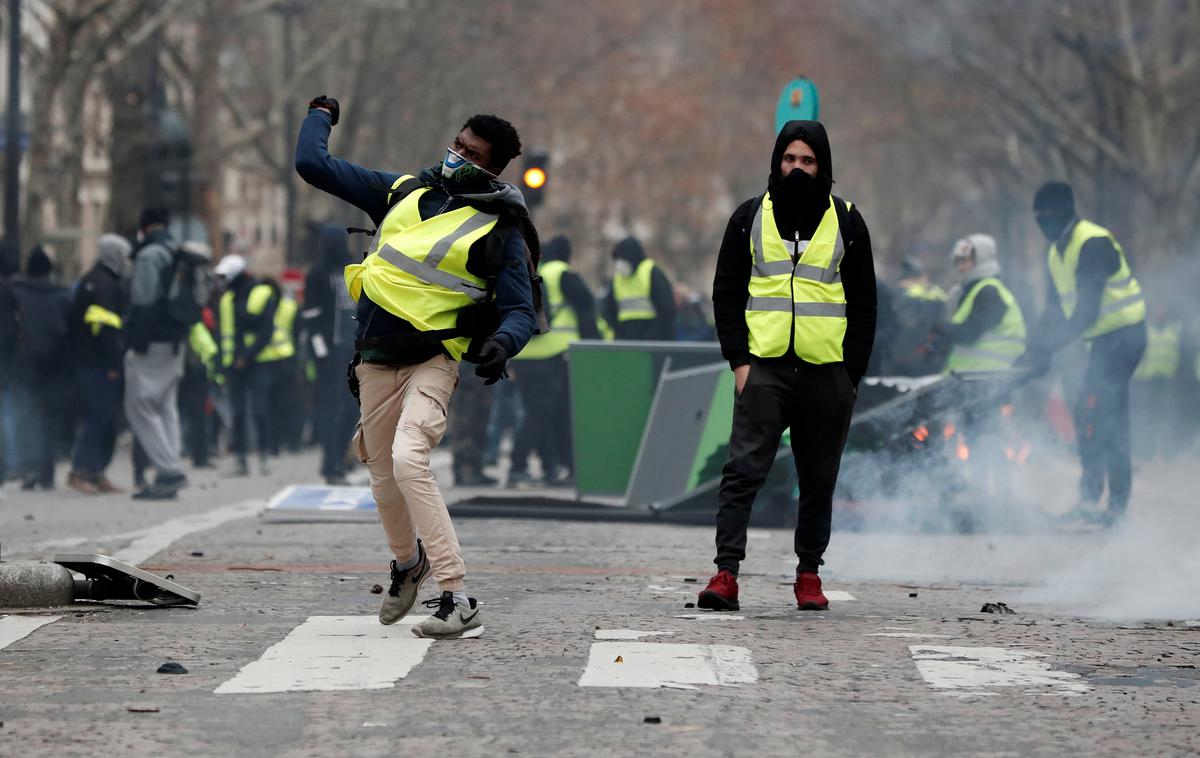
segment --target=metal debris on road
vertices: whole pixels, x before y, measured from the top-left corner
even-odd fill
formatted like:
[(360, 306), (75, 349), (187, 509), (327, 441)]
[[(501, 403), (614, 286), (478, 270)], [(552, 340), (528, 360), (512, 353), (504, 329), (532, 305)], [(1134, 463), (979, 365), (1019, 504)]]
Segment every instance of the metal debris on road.
[(130, 706), (126, 708), (128, 712), (137, 713), (159, 713), (160, 711), (159, 707), (149, 706)]
[(196, 557), (202, 557), (204, 556), (204, 552), (202, 551), (191, 551), (189, 556)]
[(382, 594), (384, 588), (379, 584), (374, 584), (370, 590), (371, 594)]
[(908, 595), (909, 598), (916, 598), (918, 597), (918, 593), (916, 592), (910, 592)]
[(652, 724), (661, 724), (662, 722), (661, 717), (655, 716), (647, 716), (643, 718), (643, 723)]
[(982, 613), (1005, 614), (1015, 614), (1016, 612), (1008, 607), (1005, 603), (989, 603), (984, 604), (980, 612)]
[(159, 666), (156, 673), (163, 674), (187, 674), (188, 670), (182, 665), (177, 662), (172, 661), (168, 661)]

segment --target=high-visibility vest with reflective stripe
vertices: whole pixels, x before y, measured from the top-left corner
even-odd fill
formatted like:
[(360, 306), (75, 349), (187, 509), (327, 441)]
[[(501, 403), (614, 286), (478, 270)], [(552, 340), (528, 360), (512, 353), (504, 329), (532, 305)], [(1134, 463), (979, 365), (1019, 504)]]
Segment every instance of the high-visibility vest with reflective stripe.
[(1124, 327), (1143, 322), (1146, 317), (1146, 305), (1141, 289), (1132, 272), (1122, 248), (1109, 231), (1091, 221), (1079, 220), (1072, 231), (1070, 238), (1060, 255), (1056, 243), (1051, 245), (1048, 255), (1049, 270), (1065, 316), (1069, 319), (1077, 305), (1077, 285), (1076, 274), (1082, 247), (1089, 240), (1100, 237), (1107, 238), (1118, 252), (1120, 265), (1118, 269), (1106, 282), (1097, 319), (1082, 336), (1088, 340)]
[(289, 297), (281, 295), (275, 309), (272, 337), (271, 343), (258, 355), (257, 362), (266, 362), (285, 359), (295, 355), (295, 348), (292, 336), (292, 329), (294, 320), (298, 307), (296, 301)]
[(1182, 357), (1181, 341), (1182, 335), (1180, 326), (1175, 324), (1163, 326), (1149, 326), (1147, 333), (1147, 347), (1134, 375), (1136, 379), (1174, 378), (1178, 372)]
[(986, 332), (976, 342), (954, 345), (947, 360), (945, 372), (967, 372), (1000, 371), (1010, 369), (1015, 361), (1025, 350), (1026, 329), (1021, 308), (1011, 292), (998, 278), (984, 278), (976, 282), (960, 301), (950, 320), (951, 324), (961, 324), (967, 321), (973, 309), (976, 298), (987, 287), (994, 287), (1006, 307), (1005, 313), (1001, 321)]
[(212, 360), (219, 351), (217, 343), (203, 322), (197, 322), (192, 326), (188, 336), (189, 345), (194, 354), (207, 366), (211, 366)]
[[(281, 297), (275, 311), (271, 343), (258, 353), (255, 361), (262, 363), (284, 359), (294, 354), (294, 346), (291, 339), (291, 322), (294, 318), (296, 307), (295, 300)], [(222, 358), (223, 365), (232, 366), (236, 352), (236, 330), (234, 293), (231, 289), (223, 294), (219, 303), (219, 312)], [(276, 293), (269, 284), (261, 283), (253, 286), (247, 296), (246, 313), (253, 316), (262, 315)], [(257, 340), (256, 330), (247, 328), (243, 334), (244, 347), (252, 348)]]
[[(824, 215), (810, 240), (785, 241), (779, 234), (772, 211), (771, 197), (766, 192), (754, 217), (750, 239), (752, 267), (746, 311), (750, 352), (761, 358), (779, 357), (786, 353), (791, 341), (797, 356), (809, 363), (823, 364), (843, 361), (843, 340), (847, 326), (845, 297), (840, 274), (844, 245), (832, 196)], [(792, 251), (800, 253), (793, 264)]]
[(652, 274), (655, 267), (654, 262), (648, 258), (644, 258), (630, 276), (613, 275), (613, 293), (617, 308), (617, 322), (654, 319), (656, 314), (651, 297)]
[(571, 269), (565, 261), (554, 260), (543, 262), (538, 269), (545, 286), (546, 300), (551, 312), (550, 332), (534, 336), (526, 346), (515, 358), (520, 359), (543, 359), (560, 355), (567, 350), (570, 342), (579, 339), (578, 322), (574, 310), (567, 304), (562, 292), (561, 284), (563, 275)]
[[(351, 264), (345, 268), (345, 282), (351, 296), (356, 302), (363, 292), (378, 306), (413, 325), (420, 332), (455, 328), (459, 310), (489, 298), (486, 282), (466, 269), (470, 247), (493, 230), (499, 218), (467, 206), (422, 220), (418, 208), (419, 200), (430, 188), (422, 187), (409, 193), (393, 206), (379, 228), (377, 249), (360, 264)], [(456, 360), (461, 358), (471, 343), (469, 336), (442, 340), (443, 347)], [(395, 191), (412, 176), (398, 178), (391, 188)]]
[(904, 295), (913, 299), (943, 302), (948, 301), (948, 295), (942, 288), (934, 284), (928, 284), (920, 282), (916, 282), (905, 287), (903, 291)]
[(124, 325), (119, 315), (97, 304), (90, 304), (83, 315), (83, 322), (91, 327), (92, 336), (98, 336), (103, 327), (108, 327), (119, 330)]

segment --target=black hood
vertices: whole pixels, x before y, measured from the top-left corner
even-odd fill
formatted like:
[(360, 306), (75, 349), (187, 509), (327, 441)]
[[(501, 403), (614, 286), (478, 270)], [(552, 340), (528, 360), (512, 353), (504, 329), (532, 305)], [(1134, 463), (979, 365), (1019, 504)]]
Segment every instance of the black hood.
[(818, 177), (831, 189), (833, 180), (831, 152), (827, 134), (823, 125), (818, 121), (793, 120), (786, 123), (777, 137), (771, 158), (769, 180), (774, 181), (780, 177), (779, 168), (783, 153), (791, 142), (798, 139), (803, 141), (814, 151), (818, 164)]
[(615, 259), (619, 258), (627, 260), (630, 264), (636, 267), (645, 257), (644, 249), (639, 241), (635, 238), (631, 236), (624, 239), (617, 243), (612, 252), (612, 257)]
[(344, 228), (333, 224), (323, 224), (316, 229), (316, 242), (318, 255), (316, 267), (325, 270), (340, 271), (347, 265), (353, 262), (347, 247), (347, 235)]
[[(784, 239), (809, 239), (827, 210), (833, 183), (831, 153), (825, 127), (818, 121), (792, 120), (786, 123), (777, 137), (771, 160), (771, 169), (768, 185), (773, 204), (773, 214), (778, 230)], [(782, 157), (788, 145), (795, 140), (801, 140), (811, 148), (817, 160), (818, 170), (815, 178), (797, 168), (785, 177), (780, 173), (779, 168)]]
[(541, 250), (541, 259), (543, 262), (548, 261), (561, 261), (569, 263), (571, 256), (571, 244), (568, 238), (562, 234), (554, 237), (542, 245)]

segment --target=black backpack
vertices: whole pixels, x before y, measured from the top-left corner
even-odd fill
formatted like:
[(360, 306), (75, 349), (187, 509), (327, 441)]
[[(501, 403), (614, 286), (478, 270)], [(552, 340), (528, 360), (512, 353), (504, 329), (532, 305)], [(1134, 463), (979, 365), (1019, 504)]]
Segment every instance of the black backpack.
[(210, 298), (210, 283), (204, 268), (207, 261), (187, 253), (175, 246), (163, 243), (172, 254), (174, 264), (165, 271), (162, 286), (164, 297), (162, 308), (164, 318), (176, 326), (186, 329), (202, 319), (202, 310)]

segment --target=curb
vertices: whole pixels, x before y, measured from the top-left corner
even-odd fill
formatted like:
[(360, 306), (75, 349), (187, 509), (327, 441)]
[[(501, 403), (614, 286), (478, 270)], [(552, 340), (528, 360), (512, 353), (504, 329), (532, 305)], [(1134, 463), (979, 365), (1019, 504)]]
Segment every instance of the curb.
[(64, 567), (55, 563), (31, 561), (0, 562), (0, 608), (38, 608), (68, 606), (73, 604), (75, 591), (73, 575)]

